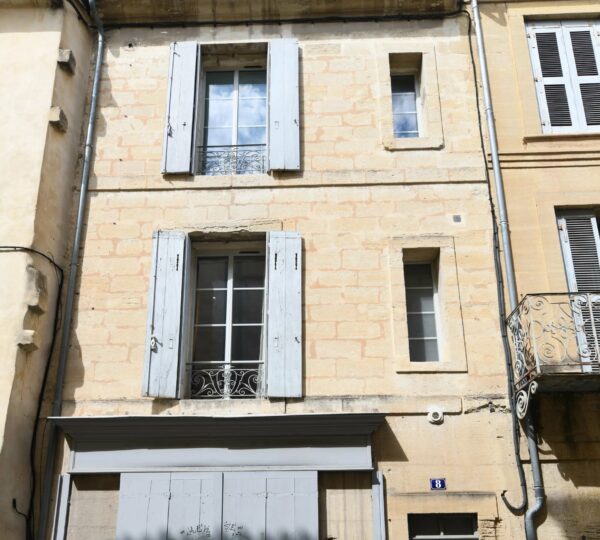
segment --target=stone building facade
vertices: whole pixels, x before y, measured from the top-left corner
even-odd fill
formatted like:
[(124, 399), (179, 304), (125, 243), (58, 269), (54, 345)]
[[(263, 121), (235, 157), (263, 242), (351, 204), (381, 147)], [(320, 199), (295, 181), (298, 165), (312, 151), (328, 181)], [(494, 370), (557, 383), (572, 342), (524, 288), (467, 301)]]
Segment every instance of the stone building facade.
[[(500, 498), (519, 499), (499, 307), (490, 198), (470, 21), (455, 1), (341, 2), (218, 4), (98, 1), (105, 37), (91, 169), (77, 276), (74, 312), (58, 417), (47, 420), (55, 388), (48, 386), (38, 434), (54, 429), (60, 434), (50, 502), (40, 480), (45, 448), (35, 460), (34, 522), (47, 505), (49, 538), (272, 538), (409, 539), (422, 534), (504, 539), (524, 537), (522, 517), (511, 513)], [(79, 192), (78, 182), (96, 51), (94, 22), (79, 1), (59, 6), (0, 1), (9, 33), (2, 34), (2, 65), (17, 59), (15, 73), (24, 97), (19, 103), (5, 81), (0, 86), (13, 136), (6, 138), (9, 158), (30, 139), (38, 140), (38, 165), (28, 182), (2, 183), (2, 202), (15, 201), (2, 216), (2, 244), (29, 246), (50, 254), (67, 272)], [(546, 218), (555, 206), (588, 204), (593, 190), (594, 138), (541, 136), (529, 59), (523, 24), (558, 3), (485, 3), (482, 11), (499, 130), (520, 291), (548, 279), (548, 290), (565, 290), (559, 247), (550, 247), (554, 222)], [(8, 402), (0, 466), (18, 472), (0, 487), (0, 523), (11, 539), (23, 536), (23, 519), (9, 507), (27, 508), (30, 468), (26, 451), (52, 332), (56, 287), (51, 269), (40, 269), (36, 256), (1, 252), (0, 261), (10, 278), (2, 306), (7, 364), (2, 378)], [(539, 538), (595, 537), (593, 457), (593, 426), (564, 438), (580, 416), (570, 417), (565, 399), (580, 411), (596, 407), (593, 396), (540, 399), (540, 434), (553, 456), (544, 467), (549, 502)], [(41, 84), (35, 89), (16, 35), (38, 36), (35, 60)], [(30, 307), (26, 278), (37, 273), (43, 273), (48, 307)], [(33, 327), (21, 321), (32, 308), (38, 317), (37, 348), (17, 346), (15, 336)], [(56, 64), (58, 49), (69, 50), (76, 60), (74, 72)], [(514, 104), (524, 87), (523, 122), (516, 128)], [(566, 175), (547, 188), (548, 161)], [(569, 2), (569, 16), (593, 12), (593, 6)], [(583, 191), (566, 197), (568, 179), (576, 175)], [(28, 122), (10, 114), (33, 102)], [(25, 162), (14, 161), (14, 175), (22, 179)], [(37, 211), (23, 211), (24, 190)], [(532, 217), (544, 200), (544, 222)], [(561, 461), (576, 476), (565, 482)], [(512, 57), (504, 47), (509, 30)], [(564, 424), (549, 423), (560, 413)]]

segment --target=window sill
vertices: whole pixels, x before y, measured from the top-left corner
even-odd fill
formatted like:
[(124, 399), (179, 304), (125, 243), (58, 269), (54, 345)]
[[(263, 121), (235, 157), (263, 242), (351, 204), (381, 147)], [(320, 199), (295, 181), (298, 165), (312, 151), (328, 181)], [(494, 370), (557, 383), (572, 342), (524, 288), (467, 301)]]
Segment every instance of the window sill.
[(396, 361), (395, 373), (467, 373), (468, 371), (466, 365), (458, 362), (418, 362)]
[(600, 140), (600, 132), (596, 132), (592, 133), (564, 133), (548, 134), (530, 135), (526, 135), (522, 138), (524, 143), (560, 141), (564, 141), (595, 140)]
[(391, 151), (429, 150), (438, 150), (444, 148), (444, 142), (442, 137), (418, 137), (416, 138), (391, 138), (383, 140), (383, 144), (386, 150)]

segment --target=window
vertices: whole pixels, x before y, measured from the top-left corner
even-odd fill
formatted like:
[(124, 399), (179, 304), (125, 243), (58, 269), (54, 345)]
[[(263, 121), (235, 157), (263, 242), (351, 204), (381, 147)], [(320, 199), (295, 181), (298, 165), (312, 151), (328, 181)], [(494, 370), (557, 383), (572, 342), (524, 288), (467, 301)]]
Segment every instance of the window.
[(298, 66), (299, 48), (296, 40), (285, 38), (262, 43), (200, 45), (195, 42), (174, 42), (171, 48), (162, 167), (163, 174), (248, 174), (268, 171), (300, 169), (299, 116), (299, 73)]
[(236, 70), (234, 71), (208, 71), (205, 76), (206, 85), (204, 93), (204, 112), (202, 142), (198, 159), (201, 174), (209, 175), (234, 173), (239, 174), (262, 173), (266, 171), (266, 121), (267, 105), (266, 70)]
[(265, 256), (257, 250), (244, 249), (226, 254), (218, 253), (214, 255), (202, 254), (196, 258), (196, 280), (193, 359), (191, 366), (191, 397), (199, 398), (230, 397), (245, 398), (260, 395), (263, 378), (263, 361), (262, 340), (264, 325)]
[(409, 347), (410, 362), (424, 362), (439, 361), (437, 337), (436, 312), (435, 306), (436, 302), (436, 295), (434, 279), (434, 270), (432, 264), (405, 264), (404, 269)]
[(394, 134), (394, 138), (400, 138), (419, 137), (417, 98), (417, 84), (415, 74), (410, 75), (392, 75), (391, 79), (392, 91), (393, 124)]
[(211, 242), (193, 243), (194, 239), (182, 231), (159, 231), (154, 234), (153, 263), (150, 284), (143, 395), (167, 398), (187, 397), (196, 398), (301, 397), (302, 393), (302, 308), (301, 271), (302, 262), (301, 239), (299, 233), (275, 231), (267, 233), (260, 242), (253, 241), (230, 243), (227, 251)]
[(542, 125), (544, 133), (584, 132), (600, 132), (600, 23), (581, 21), (547, 21), (527, 24), (527, 32)]
[(463, 514), (408, 514), (409, 540), (431, 540), (449, 538), (456, 540), (476, 540), (480, 537), (477, 531), (477, 515), (465, 513)]

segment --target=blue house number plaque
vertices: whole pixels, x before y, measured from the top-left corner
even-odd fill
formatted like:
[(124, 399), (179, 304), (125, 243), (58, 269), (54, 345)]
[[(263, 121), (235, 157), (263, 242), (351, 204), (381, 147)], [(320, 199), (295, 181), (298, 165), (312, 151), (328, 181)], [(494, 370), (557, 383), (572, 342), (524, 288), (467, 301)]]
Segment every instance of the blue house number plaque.
[(433, 490), (446, 490), (446, 479), (444, 478), (433, 478), (431, 479), (430, 480), (430, 489)]

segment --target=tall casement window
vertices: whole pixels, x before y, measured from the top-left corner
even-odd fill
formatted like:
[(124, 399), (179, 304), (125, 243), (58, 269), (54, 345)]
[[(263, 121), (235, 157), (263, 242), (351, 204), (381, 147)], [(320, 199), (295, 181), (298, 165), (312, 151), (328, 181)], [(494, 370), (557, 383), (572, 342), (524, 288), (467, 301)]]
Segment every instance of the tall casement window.
[(417, 78), (414, 74), (407, 75), (391, 75), (392, 97), (393, 127), (395, 138), (410, 138), (419, 136), (419, 129), (417, 87)]
[(600, 132), (600, 22), (583, 21), (546, 21), (528, 23), (527, 33), (542, 126), (544, 133)]
[(405, 264), (404, 271), (409, 347), (410, 362), (435, 362), (439, 361), (436, 315), (436, 293), (434, 267), (430, 262), (425, 264)]
[(196, 262), (196, 282), (194, 348), (193, 361), (191, 365), (191, 397), (211, 398), (221, 394), (225, 397), (254, 397), (262, 390), (258, 385), (264, 381), (262, 342), (264, 323), (265, 259), (263, 251), (246, 249), (233, 252), (198, 256)]
[(198, 159), (201, 173), (209, 175), (234, 173), (239, 174), (262, 173), (266, 171), (267, 74), (265, 70), (208, 71), (205, 76), (206, 84), (204, 95), (205, 100), (202, 140)]
[(150, 284), (143, 395), (155, 397), (221, 399), (275, 397), (300, 397), (302, 393), (302, 252), (300, 235), (294, 232), (269, 232), (262, 241), (234, 242), (225, 245), (213, 242), (197, 242), (183, 231), (157, 231), (154, 236), (153, 264)]
[(296, 40), (287, 38), (258, 43), (201, 45), (195, 42), (174, 42), (171, 49), (162, 168), (163, 174), (187, 174), (212, 175), (253, 174), (282, 170), (300, 170), (299, 119), (299, 75), (298, 66), (299, 48)]
[(408, 514), (409, 536), (410, 540), (441, 540), (449, 538), (456, 540), (475, 540), (479, 539), (477, 523), (477, 514)]
[(576, 338), (583, 371), (600, 371), (600, 238), (597, 214), (592, 210), (560, 211), (557, 216), (559, 233), (569, 292), (569, 301), (577, 334)]

